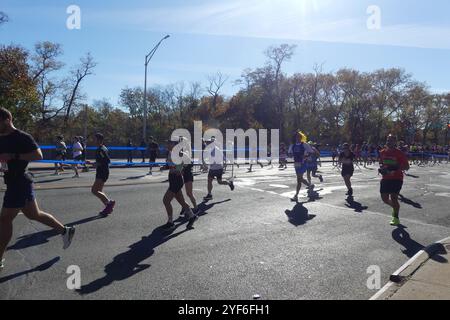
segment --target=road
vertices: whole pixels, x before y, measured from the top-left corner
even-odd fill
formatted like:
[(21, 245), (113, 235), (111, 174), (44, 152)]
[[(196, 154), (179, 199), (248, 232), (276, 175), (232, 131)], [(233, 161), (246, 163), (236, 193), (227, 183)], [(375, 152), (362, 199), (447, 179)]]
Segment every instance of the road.
[[(81, 179), (75, 181), (68, 172), (60, 177), (50, 177), (51, 172), (36, 172), (38, 200), (43, 210), (53, 213), (59, 220), (77, 227), (73, 244), (67, 251), (62, 250), (62, 241), (55, 233), (21, 215), (16, 219), (13, 239), (6, 255), (6, 265), (0, 276), (0, 299), (251, 299), (256, 293), (263, 299), (367, 299), (377, 292), (367, 288), (368, 267), (375, 265), (381, 268), (381, 285), (385, 284), (391, 274), (423, 247), (450, 235), (450, 165), (421, 168), (413, 167), (405, 182), (401, 214), (403, 228), (394, 228), (389, 225), (391, 211), (379, 199), (379, 178), (375, 169), (357, 169), (353, 178), (355, 194), (354, 202), (347, 201), (345, 187), (338, 171), (327, 163), (321, 169), (325, 179), (324, 183), (316, 182), (316, 192), (309, 196), (302, 190), (299, 205), (289, 201), (295, 190), (295, 178), (293, 169), (264, 168), (254, 167), (255, 173), (246, 173), (244, 167), (236, 170), (236, 191), (214, 184), (214, 200), (202, 205), (202, 213), (193, 230), (186, 231), (185, 222), (177, 220), (177, 229), (170, 235), (157, 228), (167, 221), (161, 197), (167, 188), (166, 173), (156, 173), (151, 177), (145, 176), (145, 168), (112, 169), (111, 180), (105, 191), (118, 202), (114, 214), (107, 218), (99, 218), (97, 213), (102, 209), (98, 200), (91, 195), (88, 186), (92, 182), (94, 173), (85, 173)], [(80, 267), (82, 289), (70, 291), (67, 286), (67, 268), (73, 265)], [(194, 187), (198, 200), (206, 194), (206, 175), (198, 175)], [(180, 207), (176, 204), (175, 211), (176, 217)]]

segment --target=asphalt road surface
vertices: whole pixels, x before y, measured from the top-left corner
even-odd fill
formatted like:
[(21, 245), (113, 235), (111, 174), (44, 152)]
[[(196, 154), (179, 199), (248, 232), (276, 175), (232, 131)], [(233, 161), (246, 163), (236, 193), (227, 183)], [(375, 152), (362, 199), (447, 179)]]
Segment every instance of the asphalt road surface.
[[(167, 188), (166, 173), (158, 173), (151, 177), (145, 176), (147, 169), (112, 169), (112, 178), (105, 190), (117, 203), (114, 213), (106, 218), (99, 218), (98, 213), (103, 208), (87, 186), (92, 182), (94, 173), (84, 173), (81, 179), (72, 179), (70, 172), (58, 177), (51, 176), (51, 172), (36, 172), (38, 201), (43, 210), (53, 213), (59, 220), (77, 227), (73, 244), (67, 251), (62, 250), (62, 239), (44, 226), (28, 221), (22, 214), (15, 220), (14, 235), (7, 253), (5, 269), (0, 273), (0, 299), (251, 299), (256, 293), (264, 299), (368, 299), (377, 291), (367, 288), (368, 266), (380, 266), (382, 286), (388, 281), (390, 275), (422, 248), (450, 235), (450, 166), (413, 167), (405, 181), (401, 213), (402, 229), (389, 226), (391, 210), (379, 200), (379, 178), (375, 169), (356, 169), (354, 179), (354, 201), (347, 201), (346, 190), (338, 171), (326, 163), (321, 169), (325, 182), (316, 181), (316, 191), (309, 196), (302, 190), (299, 205), (290, 201), (295, 192), (296, 179), (292, 167), (287, 170), (254, 167), (255, 173), (247, 173), (245, 168), (236, 169), (235, 192), (224, 186), (214, 185), (213, 200), (201, 206), (202, 212), (194, 230), (186, 231), (186, 221), (178, 220), (176, 230), (171, 234), (163, 232), (159, 227), (167, 222), (161, 197)], [(81, 274), (81, 290), (70, 290), (67, 285), (69, 266), (79, 266)], [(206, 194), (206, 175), (198, 175), (194, 184), (195, 195), (200, 201)], [(179, 204), (174, 204), (175, 218), (180, 210)]]

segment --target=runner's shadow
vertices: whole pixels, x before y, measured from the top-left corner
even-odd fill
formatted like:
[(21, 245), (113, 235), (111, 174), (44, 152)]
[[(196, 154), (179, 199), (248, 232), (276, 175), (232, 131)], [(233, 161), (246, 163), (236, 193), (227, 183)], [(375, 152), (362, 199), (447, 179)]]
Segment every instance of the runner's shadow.
[(413, 206), (415, 208), (419, 209), (423, 209), (422, 205), (419, 203), (413, 201), (409, 199), (404, 197), (404, 196), (400, 194), (399, 196), (399, 200), (404, 203)]
[(0, 284), (1, 284), (28, 274), (37, 272), (41, 272), (45, 271), (49, 269), (60, 260), (60, 257), (57, 257), (53, 259), (34, 268), (24, 271), (0, 278)]
[[(54, 237), (59, 235), (59, 233), (52, 229), (52, 230), (41, 231), (32, 234), (26, 235), (19, 237), (15, 244), (7, 248), (7, 250), (20, 250), (25, 249), (31, 247), (38, 246), (49, 242), (50, 239)], [(71, 226), (71, 227), (91, 222), (97, 220), (103, 219), (105, 218), (99, 215), (98, 215), (67, 224), (67, 226)]]
[(286, 210), (285, 213), (287, 216), (291, 224), (297, 227), (305, 224), (310, 220), (314, 219), (317, 215), (310, 215), (307, 208), (302, 205), (305, 203), (297, 203), (292, 210)]
[(200, 218), (200, 216), (207, 215), (209, 210), (216, 205), (225, 203), (231, 201), (231, 199), (227, 199), (222, 201), (208, 204), (208, 202), (207, 201), (203, 201), (199, 206), (198, 204), (198, 212), (197, 214)]
[(368, 207), (366, 206), (364, 206), (359, 202), (354, 201), (354, 197), (350, 196), (345, 200), (347, 201), (346, 206), (347, 207), (355, 210), (355, 212), (362, 213), (363, 211), (368, 209)]
[(136, 176), (132, 177), (128, 177), (120, 180), (120, 181), (135, 180), (141, 179), (147, 177), (147, 173), (146, 175)]
[(308, 194), (307, 192), (308, 198), (308, 202), (315, 202), (315, 201), (323, 199), (318, 192), (323, 191), (323, 189), (319, 189), (317, 190), (308, 190)]
[(56, 182), (65, 180), (65, 178), (56, 178), (58, 179), (53, 179), (40, 181), (36, 181), (35, 183), (36, 185), (41, 184)]
[(129, 246), (129, 250), (114, 257), (112, 262), (105, 266), (104, 270), (105, 274), (102, 278), (95, 280), (88, 284), (81, 287), (77, 292), (81, 295), (85, 295), (90, 294), (110, 285), (116, 281), (122, 281), (131, 277), (149, 268), (151, 265), (142, 263), (154, 254), (155, 249), (170, 240), (175, 238), (188, 231), (187, 229), (174, 234), (173, 232), (182, 224), (177, 224), (175, 229), (169, 232), (164, 230), (160, 227), (156, 228), (149, 236), (144, 237), (139, 241)]
[[(421, 250), (425, 249), (425, 246), (419, 243), (412, 239), (411, 240), (410, 234), (406, 231), (407, 227), (400, 224), (392, 233), (392, 238), (406, 249), (401, 251), (409, 258), (411, 258)], [(437, 250), (436, 254), (430, 258), (438, 262), (443, 263), (448, 263), (447, 259), (438, 254), (445, 254), (445, 248), (442, 250)]]

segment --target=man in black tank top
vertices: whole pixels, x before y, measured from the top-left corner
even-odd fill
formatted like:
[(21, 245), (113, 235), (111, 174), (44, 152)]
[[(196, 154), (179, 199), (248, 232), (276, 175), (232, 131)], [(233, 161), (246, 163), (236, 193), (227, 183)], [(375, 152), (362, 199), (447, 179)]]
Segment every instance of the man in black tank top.
[(51, 215), (40, 210), (36, 201), (34, 192), (32, 175), (26, 171), (29, 162), (43, 159), (42, 153), (32, 136), (15, 128), (12, 121), (13, 119), (11, 113), (6, 109), (0, 107), (0, 162), (6, 164), (4, 178), (7, 189), (4, 195), (4, 201), (0, 216), (0, 272), (3, 268), (3, 257), (6, 248), (12, 237), (13, 227), (13, 221), (20, 211), (30, 220), (37, 221), (54, 229), (63, 236), (63, 248), (66, 249), (70, 246), (76, 228), (71, 227), (66, 227)]

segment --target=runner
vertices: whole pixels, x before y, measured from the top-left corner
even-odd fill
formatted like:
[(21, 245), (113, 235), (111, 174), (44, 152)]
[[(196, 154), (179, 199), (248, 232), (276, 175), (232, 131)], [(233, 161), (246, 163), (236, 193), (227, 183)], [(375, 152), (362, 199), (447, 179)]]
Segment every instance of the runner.
[(149, 171), (149, 175), (152, 175), (152, 169), (156, 161), (159, 149), (159, 146), (154, 137), (150, 137), (149, 150), (149, 158), (150, 164)]
[[(66, 160), (67, 148), (66, 144), (65, 144), (63, 136), (58, 136), (57, 138), (56, 147), (56, 151), (55, 160), (58, 161), (64, 161)], [(59, 171), (64, 172), (63, 164), (61, 163), (55, 163), (55, 171), (54, 175), (59, 175)]]
[(288, 153), (294, 157), (294, 165), (297, 177), (297, 187), (295, 196), (291, 200), (294, 202), (298, 202), (298, 196), (301, 189), (302, 182), (306, 185), (310, 191), (314, 189), (314, 185), (310, 184), (310, 183), (302, 177), (307, 170), (307, 165), (305, 161), (305, 153), (309, 154), (313, 153), (312, 148), (306, 143), (307, 137), (301, 132), (297, 132), (294, 138), (294, 143), (289, 149)]
[(403, 152), (396, 148), (396, 144), (397, 138), (393, 135), (389, 135), (387, 139), (387, 147), (381, 152), (380, 159), (380, 167), (379, 172), (382, 176), (380, 191), (383, 202), (392, 207), (393, 208), (391, 224), (393, 226), (399, 226), (400, 224), (399, 213), (400, 209), (400, 205), (398, 198), (402, 188), (404, 175), (403, 172), (409, 170), (410, 168), (408, 160), (406, 156)]
[[(186, 146), (184, 154), (186, 156), (189, 158), (189, 163), (184, 164), (182, 172), (183, 172), (183, 177), (185, 190), (188, 197), (193, 205), (193, 212), (196, 214), (198, 211), (197, 203), (195, 198), (193, 194), (193, 184), (194, 180), (193, 171), (193, 164), (191, 155), (192, 151), (191, 145), (186, 137), (181, 137), (179, 142), (183, 142)], [(184, 215), (185, 211), (183, 209), (180, 215)]]
[(367, 143), (368, 142), (363, 142), (362, 149), (361, 147), (362, 159), (364, 164), (364, 168), (367, 168), (369, 153), (369, 147)]
[(287, 169), (287, 151), (285, 143), (281, 143), (280, 146), (280, 161), (279, 159), (280, 164), (279, 169)]
[(86, 163), (87, 157), (87, 147), (86, 140), (84, 137), (80, 136), (79, 138), (81, 146), (82, 146), (82, 155), (81, 159), (83, 162), (83, 172), (89, 172), (89, 169)]
[(216, 144), (214, 138), (210, 143), (212, 146), (212, 150), (210, 155), (209, 160), (210, 167), (208, 175), (208, 185), (207, 183), (208, 192), (207, 196), (203, 198), (206, 202), (213, 199), (212, 193), (213, 185), (213, 180), (217, 177), (218, 185), (228, 185), (232, 192), (235, 187), (233, 181), (222, 181), (223, 169), (223, 161), (222, 157), (218, 157), (222, 160), (217, 163), (215, 158), (218, 154), (222, 153), (223, 154)]
[(133, 162), (133, 148), (134, 146), (131, 139), (129, 139), (127, 145), (127, 160), (128, 166), (132, 166), (131, 165)]
[[(73, 146), (72, 147), (73, 157), (73, 161), (80, 162), (82, 161), (82, 145), (81, 145), (79, 137), (75, 137), (74, 140)], [(75, 173), (76, 174), (72, 177), (75, 178), (79, 178), (78, 165), (79, 164), (73, 164), (72, 167)]]
[(94, 183), (91, 189), (92, 194), (98, 198), (105, 206), (104, 210), (99, 215), (106, 216), (112, 213), (114, 209), (116, 202), (109, 199), (103, 190), (105, 184), (109, 178), (110, 171), (109, 170), (110, 158), (108, 154), (108, 150), (104, 143), (104, 136), (98, 132), (95, 136), (96, 142), (98, 147), (96, 151), (96, 161), (95, 165), (96, 169), (96, 178)]
[(4, 266), (4, 259), (3, 258), (6, 248), (12, 237), (13, 231), (13, 221), (21, 211), (30, 220), (39, 222), (55, 230), (62, 235), (63, 241), (63, 248), (66, 249), (70, 246), (75, 232), (75, 228), (62, 225), (57, 219), (51, 215), (40, 210), (35, 197), (33, 185), (33, 178), (26, 170), (29, 162), (43, 159), (42, 152), (32, 136), (15, 128), (13, 124), (13, 119), (11, 114), (7, 109), (0, 107), (0, 162), (5, 163), (5, 167), (6, 171), (4, 177), (6, 188), (3, 205), (0, 216), (0, 271)]
[(353, 196), (353, 191), (351, 183), (351, 177), (353, 176), (354, 170), (354, 165), (355, 155), (350, 150), (349, 144), (345, 143), (343, 146), (343, 153), (342, 151), (339, 157), (339, 163), (342, 167), (342, 171), (341, 173), (347, 187), (348, 191), (346, 194), (347, 195), (351, 197)]
[(307, 173), (307, 179), (309, 184), (311, 185), (311, 176), (319, 179), (322, 184), (323, 179), (322, 175), (317, 175), (318, 167), (318, 160), (320, 157), (320, 153), (316, 146), (313, 146), (313, 142), (309, 142), (308, 144), (310, 145), (313, 152), (306, 155)]
[(332, 162), (333, 166), (336, 166), (336, 158), (337, 158), (339, 154), (337, 145), (336, 147), (332, 147)]
[(143, 140), (145, 139), (141, 140), (140, 148), (143, 149), (139, 152), (141, 152), (142, 162), (143, 163), (145, 163), (146, 159), (147, 144), (145, 140)]
[(166, 230), (172, 230), (175, 226), (173, 219), (173, 208), (171, 204), (172, 200), (175, 198), (179, 203), (182, 207), (184, 212), (190, 220), (187, 225), (187, 229), (192, 229), (193, 225), (197, 218), (192, 211), (188, 204), (185, 202), (182, 190), (184, 182), (183, 181), (183, 176), (182, 172), (183, 168), (183, 164), (175, 165), (172, 161), (172, 150), (176, 143), (168, 141), (169, 145), (168, 146), (169, 155), (168, 153), (169, 179), (169, 187), (164, 196), (163, 201), (167, 214), (168, 218), (168, 222), (162, 228)]

